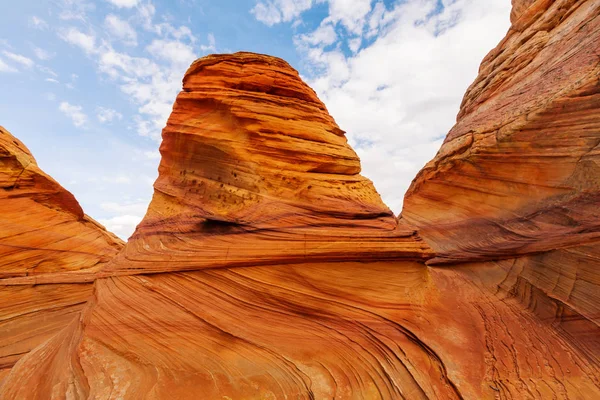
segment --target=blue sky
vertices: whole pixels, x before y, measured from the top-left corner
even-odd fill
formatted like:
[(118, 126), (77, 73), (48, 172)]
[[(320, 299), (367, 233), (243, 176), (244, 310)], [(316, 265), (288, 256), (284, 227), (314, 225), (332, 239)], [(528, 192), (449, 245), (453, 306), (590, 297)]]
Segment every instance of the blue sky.
[(4, 90), (0, 102), (0, 123), (29, 146), (41, 167), (75, 195), (87, 213), (126, 239), (144, 214), (151, 197), (159, 159), (160, 132), (165, 123), (187, 67), (195, 58), (214, 52), (253, 51), (282, 57), (293, 65), (321, 97), (363, 161), (363, 174), (372, 179), (385, 202), (397, 212), (401, 211), (402, 198), (416, 172), (433, 157), (454, 121), (463, 93), (475, 77), (480, 60), (501, 40), (509, 26), (510, 0), (218, 0), (24, 0), (17, 2), (3, 1), (0, 19), (0, 84)]

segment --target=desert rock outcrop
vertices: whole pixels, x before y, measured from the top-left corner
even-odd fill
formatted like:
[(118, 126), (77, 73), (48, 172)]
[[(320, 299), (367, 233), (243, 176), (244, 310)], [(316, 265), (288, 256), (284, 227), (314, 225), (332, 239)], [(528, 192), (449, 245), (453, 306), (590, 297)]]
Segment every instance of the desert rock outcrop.
[(104, 264), (113, 258), (123, 246), (122, 241), (107, 231), (85, 214), (73, 196), (39, 168), (34, 158), (22, 142), (0, 126), (0, 383), (14, 364), (32, 349), (47, 340), (78, 317), (80, 310), (91, 295), (94, 276)]
[(162, 159), (154, 195), (145, 218), (123, 250), (97, 273), (93, 294), (79, 317), (20, 360), (0, 385), (0, 398), (189, 399), (597, 399), (600, 393), (598, 213), (593, 204), (598, 192), (598, 56), (600, 3), (596, 1), (536, 1), (513, 1), (512, 28), (498, 47), (483, 61), (481, 73), (465, 97), (457, 122), (436, 158), (421, 171), (407, 194), (403, 213), (399, 221), (382, 202), (370, 181), (360, 175), (360, 163), (326, 108), (292, 68), (280, 59), (248, 53), (209, 56), (192, 63), (163, 134)]
[(162, 158), (153, 198), (146, 216), (121, 254), (105, 271), (113, 273), (158, 272), (207, 268), (302, 262), (306, 259), (328, 261), (401, 259), (424, 260), (430, 256), (427, 245), (408, 227), (399, 227), (393, 214), (383, 202), (370, 181), (360, 175), (360, 163), (341, 130), (313, 91), (285, 61), (276, 58), (248, 53), (237, 53), (233, 55), (208, 56), (194, 62), (185, 75), (183, 86), (163, 133), (161, 148)]

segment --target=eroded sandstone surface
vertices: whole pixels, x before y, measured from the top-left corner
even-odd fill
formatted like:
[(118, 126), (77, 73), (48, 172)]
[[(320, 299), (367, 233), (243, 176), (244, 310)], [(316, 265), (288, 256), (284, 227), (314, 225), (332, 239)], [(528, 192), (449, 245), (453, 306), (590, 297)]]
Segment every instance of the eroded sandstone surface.
[[(188, 71), (163, 135), (159, 176), (147, 214), (122, 252), (91, 275), (75, 271), (40, 276), (56, 283), (89, 276), (96, 279), (91, 297), (78, 318), (65, 318), (59, 323), (63, 330), (23, 357), (0, 381), (0, 398), (13, 399), (402, 399), (595, 399), (600, 397), (600, 295), (597, 198), (600, 185), (597, 148), (600, 141), (598, 85), (600, 2), (594, 1), (513, 0), (512, 26), (506, 37), (484, 60), (479, 77), (467, 92), (457, 122), (435, 159), (415, 178), (399, 220), (385, 207), (370, 181), (360, 175), (360, 164), (342, 132), (315, 94), (286, 62), (272, 57), (247, 53), (208, 56), (195, 62)], [(4, 292), (8, 298), (27, 299), (30, 294)], [(21, 285), (32, 281), (30, 276), (8, 279)], [(0, 340), (10, 343), (14, 338), (0, 333)], [(36, 291), (38, 286), (17, 288)]]
[(24, 144), (0, 126), (0, 384), (15, 363), (32, 349), (47, 340), (75, 319), (91, 294), (94, 275), (119, 252), (123, 245), (122, 241), (107, 231), (84, 213), (73, 196), (39, 168), (34, 158)]

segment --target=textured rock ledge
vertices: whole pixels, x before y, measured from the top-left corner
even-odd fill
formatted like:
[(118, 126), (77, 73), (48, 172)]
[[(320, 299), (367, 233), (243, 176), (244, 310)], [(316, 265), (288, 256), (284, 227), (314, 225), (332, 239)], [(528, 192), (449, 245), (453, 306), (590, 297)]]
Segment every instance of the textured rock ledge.
[(69, 271), (96, 272), (119, 252), (123, 245), (122, 241), (85, 214), (72, 194), (39, 169), (35, 160), (25, 145), (0, 126), (0, 279)]

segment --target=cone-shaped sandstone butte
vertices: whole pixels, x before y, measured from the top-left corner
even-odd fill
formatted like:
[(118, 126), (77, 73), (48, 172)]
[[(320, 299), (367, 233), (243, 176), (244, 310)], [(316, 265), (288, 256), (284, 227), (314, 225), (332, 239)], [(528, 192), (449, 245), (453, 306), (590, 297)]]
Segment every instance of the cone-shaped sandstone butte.
[[(106, 231), (84, 213), (74, 197), (51, 178), (39, 169), (35, 160), (25, 145), (0, 126), (0, 383), (17, 360), (33, 348), (47, 340), (76, 317), (91, 294), (93, 275), (122, 248), (122, 241)], [(88, 284), (63, 284), (66, 282), (91, 282)]]
[[(0, 398), (263, 399), (495, 399), (550, 398), (595, 399), (600, 397), (598, 307), (598, 258), (593, 231), (598, 216), (578, 198), (594, 194), (599, 180), (591, 137), (598, 141), (597, 65), (599, 1), (513, 1), (512, 26), (506, 39), (484, 61), (481, 74), (466, 97), (458, 122), (435, 160), (420, 173), (408, 194), (400, 225), (385, 207), (369, 181), (360, 176), (358, 160), (322, 104), (286, 63), (274, 58), (246, 53), (206, 57), (191, 65), (163, 136), (161, 168), (149, 212), (124, 250), (104, 268), (82, 317), (21, 360), (0, 385)], [(481, 262), (426, 268), (431, 252), (409, 225), (416, 225), (438, 253), (431, 263), (474, 261)], [(570, 167), (574, 172), (563, 194), (555, 174)], [(554, 169), (545, 161), (544, 155), (562, 164)], [(511, 214), (524, 219), (522, 225), (505, 218)], [(485, 132), (493, 124), (501, 124), (494, 135)], [(506, 182), (522, 174), (523, 184)], [(495, 191), (503, 194), (504, 203), (496, 200)], [(526, 237), (519, 247), (515, 237)]]
[(424, 260), (429, 256), (428, 247), (412, 230), (398, 227), (396, 218), (383, 202), (370, 181), (360, 175), (360, 163), (341, 130), (313, 91), (285, 61), (276, 58), (248, 53), (204, 57), (193, 64), (184, 77), (183, 90), (178, 96), (163, 134), (162, 157), (154, 195), (147, 214), (123, 252), (106, 270), (111, 273), (156, 272), (297, 262), (322, 260), (326, 261), (402, 259)]

